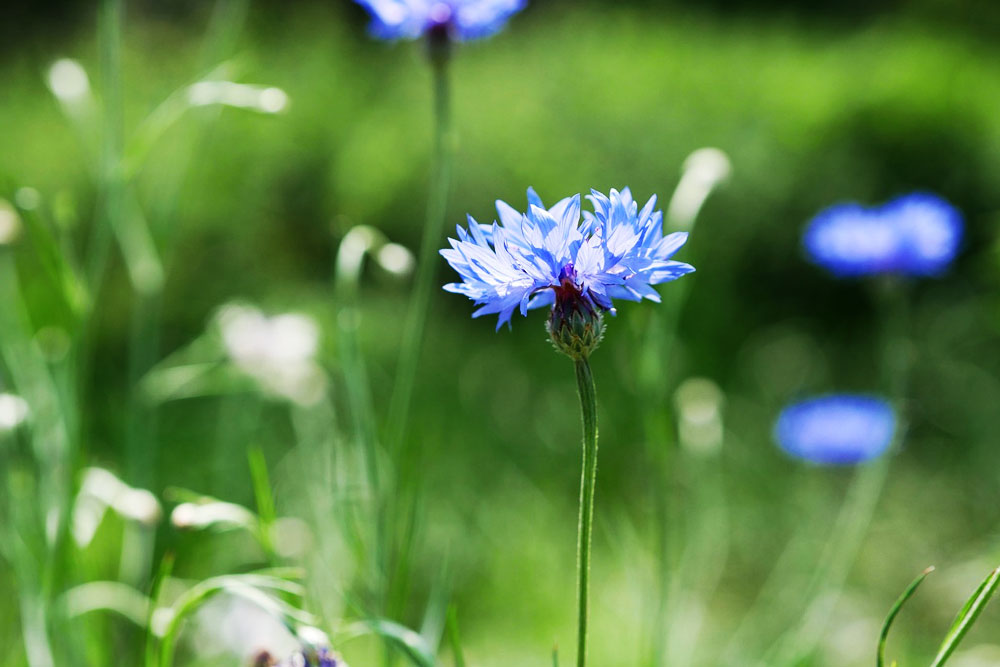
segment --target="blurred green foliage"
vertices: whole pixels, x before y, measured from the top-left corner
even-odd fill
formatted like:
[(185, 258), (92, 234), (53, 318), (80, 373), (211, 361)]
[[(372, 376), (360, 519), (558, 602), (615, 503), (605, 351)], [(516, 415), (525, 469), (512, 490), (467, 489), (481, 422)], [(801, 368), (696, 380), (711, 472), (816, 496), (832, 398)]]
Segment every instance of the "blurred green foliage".
[[(848, 471), (805, 468), (784, 458), (770, 443), (771, 419), (786, 399), (831, 390), (877, 391), (877, 302), (862, 284), (835, 282), (804, 261), (798, 245), (802, 225), (818, 209), (841, 199), (874, 203), (916, 188), (947, 196), (967, 214), (966, 250), (949, 276), (912, 286), (914, 374), (909, 400), (910, 435), (891, 469), (888, 488), (816, 665), (870, 663), (882, 615), (908, 580), (931, 562), (957, 575), (930, 579), (895, 627), (896, 656), (928, 655), (956, 608), (1000, 554), (997, 431), (1000, 426), (1000, 362), (996, 225), (1000, 218), (1000, 49), (973, 27), (938, 19), (935, 2), (845, 19), (717, 9), (539, 2), (495, 39), (458, 48), (453, 74), (458, 145), (450, 219), (490, 221), (495, 198), (521, 206), (529, 184), (548, 202), (576, 192), (629, 185), (640, 200), (656, 192), (665, 205), (688, 153), (707, 144), (727, 151), (734, 169), (730, 183), (710, 199), (681, 259), (697, 266), (680, 317), (680, 343), (662, 373), (670, 385), (692, 375), (712, 378), (724, 391), (726, 439), (717, 463), (731, 517), (729, 559), (717, 593), (704, 602), (706, 646), (724, 645), (787, 543), (794, 543), (790, 579), (805, 578), (850, 481)], [(153, 227), (160, 239), (170, 236), (160, 357), (199, 336), (221, 303), (244, 298), (271, 311), (302, 310), (324, 324), (324, 363), (340, 369), (330, 275), (337, 242), (355, 224), (371, 224), (411, 249), (419, 243), (430, 150), (430, 76), (419, 44), (384, 45), (367, 39), (360, 8), (333, 1), (252, 6), (231, 61), (238, 81), (280, 86), (292, 102), (277, 118), (224, 110), (187, 157), (179, 147), (186, 125), (169, 130), (139, 176), (139, 198), (150, 209), (176, 161), (190, 159), (168, 229)], [(496, 334), (488, 321), (472, 321), (470, 303), (442, 292), (434, 297), (410, 432), (420, 441), (421, 520), (411, 610), (414, 617), (447, 559), (469, 664), (546, 665), (551, 645), (571, 646), (579, 419), (570, 364), (550, 350), (539, 313)], [(595, 665), (637, 665), (646, 632), (654, 489), (665, 485), (680, 518), (699, 487), (698, 466), (674, 467), (675, 442), (644, 442), (643, 415), (671, 410), (641, 394), (632, 354), (655, 305), (626, 305), (608, 323), (608, 336), (594, 359), (602, 435), (595, 538), (592, 651)], [(96, 166), (44, 87), (45, 70), (56, 57), (75, 56), (98, 78), (92, 15), (81, 7), (78, 20), (5, 55), (0, 65), (0, 195), (11, 200), (22, 185), (38, 189), (46, 207), (85, 227), (94, 224)], [(245, 420), (221, 398), (172, 402), (160, 410), (159, 456), (150, 483), (154, 493), (176, 485), (253, 505), (244, 447), (259, 444), (275, 472), (279, 510), (296, 505), (295, 467), (287, 463), (293, 429), (282, 406), (265, 402), (260, 421)], [(129, 3), (124, 54), (126, 126), (132, 128), (164, 97), (199, 72), (208, 9), (183, 3), (174, 11)], [(85, 459), (122, 469), (129, 286), (116, 256), (100, 313), (97, 362), (88, 381)], [(405, 284), (372, 267), (362, 287), (361, 339), (377, 408), (384, 414), (408, 292)], [(190, 578), (223, 573), (243, 556), (231, 535), (196, 539), (163, 528), (160, 549), (175, 551), (177, 571)], [(36, 266), (23, 259), (21, 269), (36, 327), (59, 324), (66, 318)], [(988, 608), (966, 646), (995, 639), (1000, 615)], [(16, 608), (0, 604), (0, 645), (17, 644)]]

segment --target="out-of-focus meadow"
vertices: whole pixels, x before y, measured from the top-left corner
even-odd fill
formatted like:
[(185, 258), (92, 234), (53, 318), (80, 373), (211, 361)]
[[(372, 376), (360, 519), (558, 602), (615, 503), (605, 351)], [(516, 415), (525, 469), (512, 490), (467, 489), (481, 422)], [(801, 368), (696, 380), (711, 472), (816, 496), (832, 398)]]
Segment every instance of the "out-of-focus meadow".
[[(455, 182), (448, 204), (448, 231), (471, 215), (491, 222), (498, 197), (522, 208), (530, 185), (549, 203), (578, 192), (629, 185), (639, 201), (657, 193), (666, 207), (689, 153), (709, 145), (727, 153), (733, 172), (708, 199), (680, 259), (699, 271), (661, 290), (666, 304), (622, 304), (592, 362), (598, 389), (601, 440), (593, 566), (591, 656), (594, 666), (779, 664), (787, 636), (807, 636), (818, 648), (796, 665), (869, 665), (883, 617), (908, 582), (929, 564), (938, 568), (900, 615), (889, 646), (902, 665), (926, 664), (955, 613), (1000, 556), (1000, 278), (996, 228), (1000, 218), (1000, 14), (986, 3), (899, 2), (882, 9), (766, 3), (536, 2), (492, 39), (457, 46), (453, 65)], [(65, 357), (85, 358), (73, 420), (73, 471), (97, 465), (161, 499), (164, 516), (154, 529), (138, 530), (113, 513), (102, 520), (90, 545), (74, 552), (64, 584), (121, 580), (148, 594), (165, 553), (174, 559), (170, 582), (188, 582), (280, 563), (305, 565), (308, 608), (329, 624), (364, 616), (374, 603), (364, 549), (347, 545), (317, 477), (326, 474), (330, 497), (365, 486), (357, 460), (358, 387), (369, 384), (375, 432), (382, 434), (412, 280), (396, 261), (365, 263), (356, 300), (332, 283), (338, 247), (351, 228), (367, 224), (413, 252), (420, 245), (431, 155), (431, 85), (422, 43), (377, 43), (366, 34), (366, 13), (346, 0), (255, 3), (221, 0), (216, 3), (125, 2), (120, 80), (124, 149), (142, 157), (123, 202), (123, 226), (140, 212), (151, 235), (90, 245), (106, 189), (108, 57), (98, 44), (98, 9), (84, 2), (19, 8), (0, 35), (0, 196), (16, 208), (25, 230), (4, 252), (15, 262), (33, 339), (52, 369)], [(407, 432), (413, 444), (392, 472), (405, 552), (385, 556), (394, 576), (380, 612), (431, 637), (452, 604), (468, 665), (548, 665), (554, 644), (569, 665), (573, 646), (580, 417), (570, 363), (552, 351), (537, 311), (496, 333), (490, 317), (474, 321), (469, 301), (441, 291), (433, 295)], [(803, 258), (801, 231), (814, 212), (842, 199), (874, 204), (911, 190), (934, 190), (967, 216), (963, 251), (947, 275), (910, 284), (908, 431), (839, 597), (814, 617), (804, 612), (809, 584), (851, 485), (854, 469), (809, 466), (785, 456), (772, 441), (773, 419), (789, 399), (832, 391), (880, 392), (881, 316), (877, 294), (861, 281), (835, 281)], [(235, 303), (267, 313), (303, 313), (320, 324), (317, 366), (305, 370), (326, 409), (284, 400), (223, 365), (218, 322), (251, 312), (219, 308)], [(168, 518), (187, 490), (254, 508), (256, 503), (247, 450), (263, 452), (278, 516), (302, 518), (271, 535), (277, 559), (242, 531), (180, 531)], [(106, 273), (83, 342), (67, 342), (72, 315), (34, 230), (40, 226), (81, 255), (80, 274), (106, 260)], [(158, 132), (146, 119), (163, 100), (218, 68), (231, 81), (277, 88), (258, 110), (198, 105)], [(87, 664), (141, 664), (142, 634), (131, 622), (94, 613), (75, 618)], [(7, 559), (0, 568), (0, 663), (26, 665), (18, 593), (26, 585)], [(204, 620), (184, 627), (176, 664), (246, 664), (210, 657), (235, 622)], [(952, 665), (1000, 665), (1000, 610), (988, 607)], [(93, 107), (59, 102), (47, 86), (51, 64), (64, 57), (82, 63), (97, 101)], [(685, 446), (676, 426), (704, 429), (706, 418), (722, 422), (721, 446)], [(379, 664), (370, 639), (337, 647), (352, 665)], [(0, 389), (15, 391), (9, 357), (0, 373)], [(150, 243), (166, 278), (142, 262)], [(445, 638), (438, 656), (452, 665), (452, 647)], [(435, 283), (454, 280), (442, 259)], [(677, 322), (652, 327), (661, 308)], [(5, 541), (19, 532), (6, 514)], [(295, 353), (279, 363), (294, 375)]]

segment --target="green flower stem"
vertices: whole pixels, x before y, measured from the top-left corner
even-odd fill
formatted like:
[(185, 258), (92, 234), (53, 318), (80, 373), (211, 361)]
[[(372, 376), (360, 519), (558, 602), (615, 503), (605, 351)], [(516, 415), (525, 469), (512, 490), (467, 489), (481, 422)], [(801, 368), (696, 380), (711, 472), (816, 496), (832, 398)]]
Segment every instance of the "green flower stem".
[(897, 417), (896, 433), (888, 451), (878, 459), (863, 466), (856, 472), (815, 574), (807, 589), (809, 602), (797, 631), (789, 635), (780, 646), (775, 664), (791, 664), (810, 655), (818, 643), (855, 562), (873, 518), (887, 478), (891, 455), (900, 446), (907, 428), (904, 409), (911, 363), (909, 351), (909, 295), (905, 284), (893, 278), (888, 278), (874, 286), (882, 315), (881, 345), (881, 371), (884, 390), (896, 409)]
[[(389, 497), (380, 502), (377, 520), (378, 541), (382, 544), (377, 549), (384, 560), (389, 553), (397, 554), (395, 565), (387, 562), (378, 563), (386, 580), (378, 585), (385, 588), (384, 612), (390, 615), (394, 612), (393, 601), (404, 599), (408, 585), (407, 577), (409, 545), (414, 533), (416, 485), (403, 475), (414, 467), (406, 463), (409, 453), (405, 444), (413, 390), (423, 342), (431, 296), (435, 290), (434, 279), (451, 181), (452, 158), (450, 84), (449, 79), (450, 44), (444, 35), (431, 36), (428, 42), (433, 79), (435, 124), (432, 173), (425, 222), (417, 265), (415, 284), (403, 329), (395, 381), (389, 403), (387, 419), (387, 446), (391, 462), (398, 473)], [(384, 665), (393, 664), (392, 648), (387, 644)], [(392, 535), (399, 535), (400, 544), (390, 547), (386, 543), (392, 539)]]
[(403, 329), (402, 342), (395, 383), (390, 400), (388, 415), (389, 447), (396, 451), (400, 449), (405, 438), (414, 383), (426, 324), (428, 307), (433, 289), (433, 281), (444, 224), (452, 171), (450, 86), (449, 81), (449, 55), (447, 43), (430, 42), (433, 75), (435, 128), (434, 141), (434, 161), (428, 202), (413, 296)]
[(576, 374), (582, 414), (583, 434), (583, 457), (578, 532), (578, 621), (577, 666), (583, 667), (586, 662), (590, 560), (597, 465), (597, 415), (595, 386), (588, 359), (584, 356), (575, 360)]

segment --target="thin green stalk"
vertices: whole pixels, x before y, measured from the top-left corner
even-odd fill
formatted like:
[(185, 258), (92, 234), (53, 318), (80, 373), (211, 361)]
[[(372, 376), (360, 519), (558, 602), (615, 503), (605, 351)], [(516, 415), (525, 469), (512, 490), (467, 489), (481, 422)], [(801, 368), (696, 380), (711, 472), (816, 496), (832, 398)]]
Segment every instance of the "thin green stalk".
[(761, 664), (774, 665), (792, 665), (811, 654), (820, 638), (849, 575), (869, 528), (888, 473), (889, 458), (885, 456), (858, 470), (836, 521), (814, 575), (806, 589), (809, 603), (801, 617), (801, 621), (796, 630), (779, 645), (776, 659), (765, 659)]
[(102, 0), (99, 11), (98, 37), (100, 48), (100, 57), (102, 118), (99, 182), (99, 212), (93, 228), (88, 254), (87, 277), (92, 299), (97, 300), (109, 257), (112, 231), (118, 217), (122, 215), (124, 187), (122, 175), (120, 170), (124, 144), (122, 79), (121, 72), (121, 39), (124, 8), (122, 0)]
[(456, 606), (453, 604), (449, 606), (447, 614), (447, 631), (450, 645), (454, 660), (455, 667), (465, 667), (466, 663), (464, 657), (458, 623)]
[[(50, 611), (52, 601), (60, 592), (68, 567), (66, 559), (72, 488), (70, 467), (72, 459), (72, 445), (64, 416), (65, 410), (60, 401), (61, 394), (33, 335), (33, 328), (25, 303), (13, 257), (5, 251), (0, 253), (0, 301), (6, 305), (0, 312), (0, 356), (16, 390), (31, 406), (32, 420), (31, 433), (32, 453), (38, 465), (37, 503), (41, 513), (36, 519), (36, 526), (45, 539), (24, 563), (37, 569), (31, 573), (38, 586), (30, 594), (34, 600), (24, 610), (37, 615), (25, 619), (23, 623), (32, 624), (32, 643), (40, 647), (44, 638), (48, 649), (35, 651), (41, 655), (60, 655), (59, 646), (52, 643), (53, 639), (65, 637), (56, 632), (55, 623)], [(52, 533), (45, 532), (46, 521), (53, 520)]]
[(371, 513), (362, 523), (372, 526), (372, 555), (364, 554), (359, 561), (367, 563), (372, 567), (372, 585), (376, 608), (385, 612), (387, 558), (385, 554), (387, 543), (387, 528), (384, 510), (386, 499), (379, 469), (379, 450), (375, 415), (368, 378), (359, 340), (361, 314), (358, 303), (360, 279), (365, 256), (376, 251), (389, 241), (379, 230), (366, 226), (357, 226), (348, 231), (340, 243), (335, 262), (333, 284), (339, 309), (336, 314), (339, 336), (340, 357), (349, 409), (353, 425), (353, 440), (363, 453), (371, 500)]
[[(387, 422), (387, 446), (398, 473), (405, 471), (406, 440), (413, 389), (424, 339), (431, 296), (435, 289), (433, 283), (446, 212), (452, 172), (450, 87), (449, 78), (450, 45), (446, 37), (431, 35), (428, 43), (433, 76), (435, 129), (434, 134), (434, 153), (430, 190), (413, 294), (403, 327), (401, 346), (395, 381), (389, 403)], [(401, 474), (397, 474), (393, 505), (386, 501), (378, 520), (386, 522), (379, 540), (387, 541), (398, 532), (392, 529), (396, 519), (394, 509), (406, 507), (403, 501), (408, 495), (397, 491), (406, 484)], [(386, 562), (383, 569), (387, 577), (388, 601), (394, 600), (393, 590), (405, 591), (406, 562), (403, 557), (393, 567)], [(384, 554), (392, 553), (407, 554), (409, 541), (414, 531), (404, 510), (400, 543), (394, 546), (382, 545), (379, 551)], [(386, 646), (385, 664), (392, 664), (391, 648)], [(396, 574), (401, 574), (401, 582), (396, 580)]]
[(807, 588), (809, 602), (796, 631), (787, 636), (778, 646), (777, 660), (768, 660), (766, 664), (792, 664), (812, 653), (843, 589), (872, 520), (888, 475), (891, 454), (903, 439), (906, 429), (903, 407), (910, 372), (908, 294), (903, 283), (894, 278), (888, 278), (875, 286), (883, 318), (881, 336), (881, 371), (884, 390), (896, 409), (897, 423), (893, 444), (882, 457), (858, 470), (852, 483), (815, 575)]
[(596, 392), (588, 358), (582, 357), (575, 361), (577, 384), (581, 405), (583, 432), (583, 456), (578, 533), (578, 618), (577, 667), (584, 667), (586, 659), (591, 543), (597, 466), (597, 421)]
[(445, 218), (452, 171), (450, 88), (447, 45), (436, 45), (432, 42), (431, 60), (433, 73), (435, 129), (434, 140), (434, 162), (424, 229), (418, 262), (414, 292), (404, 325), (399, 361), (388, 413), (389, 447), (396, 451), (401, 448), (406, 432), (414, 383), (424, 336), (430, 299), (434, 289), (433, 283)]

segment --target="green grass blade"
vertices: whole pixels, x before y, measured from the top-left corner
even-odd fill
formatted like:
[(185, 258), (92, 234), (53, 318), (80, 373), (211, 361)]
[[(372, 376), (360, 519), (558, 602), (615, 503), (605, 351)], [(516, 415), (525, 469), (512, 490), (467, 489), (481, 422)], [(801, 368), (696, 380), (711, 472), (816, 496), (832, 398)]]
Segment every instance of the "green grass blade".
[(255, 445), (249, 449), (248, 456), (260, 528), (259, 537), (262, 546), (272, 560), (276, 560), (276, 556), (273, 538), (273, 526), (276, 520), (276, 511), (265, 457), (261, 448)]
[(354, 623), (346, 629), (340, 643), (344, 644), (353, 639), (364, 636), (373, 635), (392, 642), (401, 649), (410, 662), (418, 667), (436, 667), (437, 663), (433, 652), (424, 639), (420, 634), (404, 626), (386, 619), (373, 619)]
[(462, 648), (457, 616), (457, 610), (455, 606), (450, 604), (447, 615), (447, 630), (450, 644), (454, 659), (455, 667), (465, 667), (465, 661)]
[(888, 635), (891, 626), (902, 607), (916, 591), (919, 586), (930, 573), (934, 571), (934, 567), (930, 566), (914, 579), (896, 601), (886, 617), (882, 627), (878, 643), (877, 658), (877, 667), (884, 667), (885, 663), (885, 648)]
[(946, 636), (931, 666), (936, 667), (944, 665), (967, 633), (1000, 585), (1000, 568), (997, 568), (984, 580), (963, 607)]
[(149, 599), (150, 603), (148, 608), (149, 614), (146, 620), (145, 627), (146, 628), (144, 654), (145, 659), (144, 667), (158, 667), (158, 655), (156, 649), (157, 636), (153, 628), (153, 613), (158, 606), (163, 585), (172, 572), (175, 559), (173, 553), (168, 552), (162, 558), (157, 572), (153, 580), (152, 587)]

